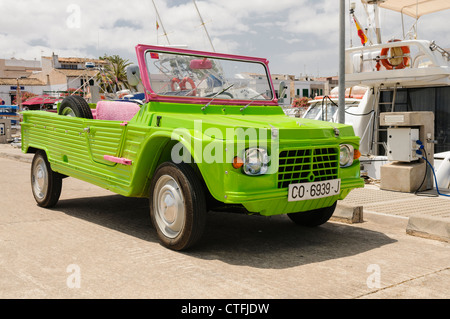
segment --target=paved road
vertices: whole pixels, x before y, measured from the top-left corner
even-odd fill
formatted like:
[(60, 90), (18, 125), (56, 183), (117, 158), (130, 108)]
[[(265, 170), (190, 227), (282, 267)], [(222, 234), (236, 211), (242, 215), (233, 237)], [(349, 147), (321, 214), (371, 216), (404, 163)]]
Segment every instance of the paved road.
[(61, 200), (53, 210), (36, 207), (30, 188), (29, 177), (30, 164), (11, 159), (0, 158), (0, 298), (200, 298), (236, 299), (265, 298), (448, 298), (450, 294), (450, 243), (410, 236), (405, 233), (406, 219), (376, 215), (365, 215), (365, 223), (351, 225), (334, 222), (312, 229), (296, 226), (284, 216), (270, 218), (235, 214), (211, 213), (208, 218), (208, 228), (201, 243), (195, 250), (181, 253), (168, 250), (160, 246), (149, 218), (147, 200), (122, 197), (83, 182), (70, 178), (64, 180)]

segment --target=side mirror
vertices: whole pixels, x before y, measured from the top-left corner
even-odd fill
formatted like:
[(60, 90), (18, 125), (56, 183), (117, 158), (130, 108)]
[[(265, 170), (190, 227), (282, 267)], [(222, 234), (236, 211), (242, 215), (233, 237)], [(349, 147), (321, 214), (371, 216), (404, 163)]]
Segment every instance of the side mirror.
[(202, 59), (195, 59), (190, 61), (190, 67), (192, 70), (205, 69), (210, 69), (212, 68), (212, 64), (211, 61), (206, 58)]
[(126, 70), (128, 83), (132, 86), (136, 87), (137, 86), (139, 85), (141, 81), (140, 76), (139, 66), (135, 65), (129, 65)]

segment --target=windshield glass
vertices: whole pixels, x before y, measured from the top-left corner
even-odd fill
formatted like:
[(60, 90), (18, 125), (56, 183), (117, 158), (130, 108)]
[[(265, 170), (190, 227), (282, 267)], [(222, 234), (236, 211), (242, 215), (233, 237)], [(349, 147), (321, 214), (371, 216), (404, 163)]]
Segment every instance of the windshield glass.
[(268, 101), (273, 99), (271, 87), (264, 64), (259, 62), (234, 60), (216, 57), (198, 56), (148, 50), (145, 56), (152, 90), (158, 95), (194, 98), (211, 98), (237, 100), (245, 100)]

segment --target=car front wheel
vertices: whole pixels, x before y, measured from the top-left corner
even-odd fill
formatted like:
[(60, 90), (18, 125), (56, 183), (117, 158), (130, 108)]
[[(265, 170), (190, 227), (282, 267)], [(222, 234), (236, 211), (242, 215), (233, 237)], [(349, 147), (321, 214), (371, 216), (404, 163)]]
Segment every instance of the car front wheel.
[(202, 185), (199, 179), (192, 168), (185, 163), (177, 164), (167, 162), (160, 165), (157, 169), (152, 179), (149, 193), (150, 211), (152, 223), (156, 229), (161, 243), (168, 248), (175, 250), (184, 250), (194, 245), (199, 240), (203, 233), (205, 227), (206, 215), (206, 202)]

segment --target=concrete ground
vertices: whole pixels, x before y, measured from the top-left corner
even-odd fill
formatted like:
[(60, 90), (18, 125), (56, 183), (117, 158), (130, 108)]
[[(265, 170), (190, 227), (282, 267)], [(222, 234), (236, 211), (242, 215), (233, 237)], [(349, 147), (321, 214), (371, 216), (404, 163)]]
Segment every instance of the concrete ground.
[[(352, 207), (361, 207), (364, 216), (371, 215), (386, 215), (395, 218), (403, 219), (408, 221), (406, 228), (407, 234), (443, 241), (450, 242), (450, 197), (437, 195), (436, 190), (430, 190), (416, 195), (412, 193), (406, 193), (382, 190), (375, 184), (370, 184), (363, 188), (353, 190), (346, 199), (340, 202), (341, 205)], [(449, 194), (441, 190), (441, 194)]]
[[(398, 218), (402, 218), (408, 221), (406, 228), (407, 234), (449, 242), (450, 242), (450, 197), (444, 196), (438, 196), (435, 190), (430, 190), (417, 195), (408, 193), (380, 190), (379, 184), (375, 183), (369, 183), (363, 188), (353, 190), (345, 200), (339, 202), (338, 207), (333, 218), (334, 220), (343, 222), (352, 223), (362, 222), (364, 219), (364, 215), (370, 214), (375, 215), (380, 214)], [(0, 157), (31, 163), (33, 154), (23, 154), (18, 147), (10, 144), (0, 144)], [(449, 190), (440, 190), (441, 194), (446, 194), (450, 196)]]
[(423, 198), (408, 194), (381, 191), (374, 185), (352, 191), (346, 200), (340, 203), (341, 211), (362, 205), (363, 221), (350, 224), (334, 220), (316, 228), (297, 227), (285, 216), (266, 217), (210, 212), (205, 233), (199, 245), (193, 250), (181, 253), (168, 250), (160, 245), (150, 221), (147, 200), (123, 197), (70, 177), (64, 180), (61, 199), (53, 210), (37, 207), (31, 193), (29, 177), (32, 155), (24, 155), (9, 145), (0, 145), (0, 188), (2, 192), (2, 206), (0, 216), (0, 298), (138, 298), (161, 299), (300, 299), (307, 298), (344, 299), (425, 298), (447, 299), (450, 295), (450, 244), (439, 236), (423, 238), (409, 235), (406, 231), (412, 217), (416, 215), (446, 220), (450, 201), (446, 198)]

